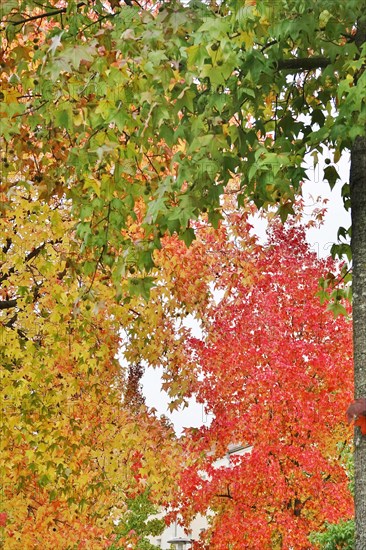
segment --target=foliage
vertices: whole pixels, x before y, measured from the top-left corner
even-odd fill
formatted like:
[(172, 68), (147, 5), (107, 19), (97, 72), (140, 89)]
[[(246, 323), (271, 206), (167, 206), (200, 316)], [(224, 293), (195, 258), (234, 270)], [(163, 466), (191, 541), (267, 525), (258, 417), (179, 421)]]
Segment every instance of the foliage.
[[(248, 196), (260, 207), (276, 204), (282, 220), (291, 212), (295, 194), (305, 176), (304, 153), (313, 151), (314, 164), (326, 145), (333, 151), (324, 170), (324, 178), (332, 187), (338, 178), (337, 164), (343, 150), (350, 147), (356, 136), (364, 134), (366, 110), (362, 92), (365, 86), (364, 55), (354, 43), (354, 23), (363, 13), (363, 2), (351, 0), (335, 10), (333, 0), (319, 0), (310, 7), (298, 0), (229, 2), (209, 5), (196, 0), (183, 5), (175, 1), (160, 5), (125, 4), (94, 2), (45, 3), (42, 8), (35, 2), (14, 1), (2, 4), (3, 25), (2, 108), (4, 149), (3, 192), (24, 181), (31, 181), (43, 198), (65, 195), (73, 200), (73, 216), (79, 221), (77, 234), (94, 252), (94, 260), (113, 266), (115, 285), (131, 263), (141, 269), (152, 268), (151, 251), (159, 246), (164, 232), (177, 233), (188, 245), (195, 236), (190, 222), (204, 210), (215, 227), (220, 217), (220, 196), (234, 173), (240, 182), (239, 204)], [(145, 205), (141, 232), (137, 239), (128, 231), (135, 202), (142, 199)], [(142, 293), (148, 294), (149, 280), (136, 283)], [(344, 202), (349, 207), (349, 189), (343, 185)], [(342, 228), (340, 235), (347, 238), (348, 231)], [(349, 250), (344, 242), (341, 252)]]
[[(115, 542), (117, 542), (123, 537), (136, 535), (135, 549), (143, 550), (153, 550), (158, 547), (152, 545), (146, 537), (149, 535), (155, 536), (161, 534), (165, 527), (165, 521), (152, 517), (157, 514), (157, 510), (148, 499), (147, 492), (127, 501), (128, 513), (125, 514), (125, 518), (122, 526), (118, 525), (116, 529), (117, 534)], [(112, 543), (108, 550), (113, 550), (119, 547)]]
[[(126, 387), (124, 372), (116, 357), (120, 347), (119, 327), (134, 317), (129, 308), (138, 307), (143, 298), (137, 297), (122, 307), (115, 302), (115, 290), (111, 284), (106, 284), (103, 273), (81, 274), (79, 267), (80, 249), (75, 241), (69, 203), (65, 200), (52, 201), (49, 205), (39, 200), (33, 190), (14, 191), (9, 199), (6, 215), (0, 220), (1, 228), (1, 328), (0, 351), (3, 368), (1, 393), (2, 409), (2, 479), (6, 480), (1, 497), (4, 548), (38, 548), (41, 543), (44, 548), (104, 548), (115, 532), (115, 519), (123, 523), (125, 514), (129, 517), (128, 506), (133, 509), (133, 500), (149, 490), (149, 497), (145, 496), (145, 507), (149, 500), (159, 506), (169, 501), (174, 487), (174, 476), (179, 464), (179, 452), (172, 428), (142, 405), (137, 412), (128, 400), (122, 403)], [(120, 537), (118, 547), (125, 548), (132, 541), (138, 542), (140, 533), (136, 528), (137, 535)]]
[(312, 542), (316, 543), (323, 550), (354, 550), (354, 523), (353, 519), (348, 521), (333, 525), (327, 525), (327, 530), (323, 533), (318, 533), (311, 538)]
[[(195, 376), (193, 391), (213, 416), (211, 425), (186, 432), (187, 465), (181, 476), (182, 493), (179, 508), (188, 523), (198, 513), (216, 512), (205, 539), (212, 548), (236, 547), (256, 549), (271, 548), (309, 548), (308, 536), (312, 531), (321, 529), (325, 521), (334, 522), (348, 518), (352, 512), (352, 495), (348, 488), (349, 480), (341, 459), (350, 442), (344, 412), (352, 393), (351, 323), (346, 317), (336, 318), (320, 304), (317, 295), (317, 279), (335, 266), (329, 261), (318, 260), (305, 242), (303, 230), (290, 225), (284, 228), (275, 223), (270, 230), (268, 243), (262, 246), (258, 244), (246, 253), (246, 261), (254, 266), (250, 281), (240, 278), (218, 305), (211, 308), (202, 339), (192, 338), (187, 344), (187, 356), (191, 355)], [(218, 466), (215, 461), (225, 456), (231, 443), (247, 444), (251, 451), (240, 455), (230, 455), (230, 467)]]
[[(186, 347), (188, 332), (183, 321), (187, 315), (199, 316), (209, 335), (219, 323), (217, 311), (209, 307), (213, 284), (226, 291), (227, 312), (220, 312), (228, 338), (243, 312), (232, 296), (249, 308), (254, 295), (267, 315), (265, 333), (280, 357), (300, 346), (296, 338), (290, 347), (278, 347), (268, 326), (281, 321), (285, 306), (277, 310), (274, 289), (267, 288), (274, 302), (263, 302), (263, 285), (270, 273), (259, 276), (267, 250), (260, 251), (242, 229), (248, 221), (238, 212), (229, 234), (222, 223), (224, 194), (231, 193), (241, 207), (249, 199), (263, 210), (274, 204), (283, 222), (289, 216), (305, 175), (304, 154), (312, 152), (315, 166), (326, 145), (330, 150), (323, 177), (333, 187), (338, 178), (337, 165), (343, 151), (350, 148), (358, 136), (365, 135), (366, 105), (364, 99), (366, 50), (354, 27), (364, 25), (365, 2), (350, 0), (334, 9), (334, 0), (319, 0), (310, 6), (301, 0), (204, 2), (150, 4), (91, 1), (81, 2), (13, 0), (1, 3), (0, 107), (2, 156), (1, 203), (1, 354), (4, 365), (4, 474), (9, 481), (4, 490), (6, 547), (59, 547), (88, 544), (101, 548), (114, 532), (114, 514), (124, 514), (126, 499), (136, 498), (149, 486), (154, 504), (169, 500), (174, 486), (174, 473), (180, 458), (171, 428), (144, 407), (138, 392), (140, 364), (164, 365), (164, 384), (175, 408), (198, 390), (194, 352)], [(317, 311), (325, 329), (337, 335), (338, 351), (323, 341), (325, 357), (339, 357), (332, 387), (329, 372), (314, 371), (306, 396), (320, 406), (327, 402), (323, 388), (331, 388), (324, 431), (333, 443), (331, 421), (337, 427), (345, 393), (339, 396), (338, 413), (333, 410), (341, 365), (349, 362), (347, 321), (333, 320), (314, 306), (305, 310), (303, 295), (297, 297), (301, 314), (315, 322)], [(300, 504), (308, 512), (307, 495), (290, 494), (285, 482), (285, 496), (279, 507), (285, 517), (303, 523), (303, 533), (320, 525), (320, 517), (298, 513)], [(335, 463), (331, 468), (318, 431), (309, 452), (323, 459), (322, 467), (344, 483)], [(242, 414), (257, 435), (272, 409), (265, 400), (253, 408), (263, 411), (263, 419)], [(341, 298), (349, 293), (347, 285), (334, 287), (332, 311), (345, 313)], [(321, 469), (309, 477), (302, 474), (303, 492), (313, 491), (317, 480), (322, 495)], [(341, 492), (337, 511), (329, 497), (324, 520), (341, 513), (348, 496)], [(129, 385), (116, 357), (121, 343), (131, 377)], [(343, 243), (334, 251), (349, 256), (348, 228), (339, 228)], [(217, 453), (237, 433), (223, 427)], [(335, 278), (323, 272), (322, 299), (328, 299), (328, 282)], [(346, 208), (350, 207), (350, 186), (344, 183), (342, 193)], [(309, 279), (302, 291), (311, 300), (316, 291)], [(286, 462), (285, 478), (300, 471)], [(322, 273), (315, 265), (307, 270), (316, 278)], [(156, 448), (168, 459), (157, 461)], [(296, 251), (300, 243), (287, 234)], [(235, 416), (240, 439), (244, 432)], [(284, 466), (270, 457), (275, 469)], [(289, 295), (295, 289), (286, 281)], [(216, 238), (210, 226), (219, 229)], [(202, 398), (210, 401), (201, 387)]]
[[(326, 522), (321, 533), (312, 533), (309, 538), (311, 542), (315, 543), (323, 550), (336, 550), (340, 549), (349, 550), (353, 550), (355, 541), (355, 523), (353, 519), (348, 521), (344, 521), (334, 524)], [(354, 493), (354, 470), (352, 450), (343, 444), (339, 444), (340, 455), (342, 463), (343, 463), (350, 481), (349, 486), (353, 495)]]

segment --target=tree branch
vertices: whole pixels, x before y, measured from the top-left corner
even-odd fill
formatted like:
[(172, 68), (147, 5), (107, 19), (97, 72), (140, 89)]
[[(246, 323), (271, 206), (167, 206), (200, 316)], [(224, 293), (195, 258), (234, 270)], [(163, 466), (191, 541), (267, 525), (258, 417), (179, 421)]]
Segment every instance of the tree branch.
[(6, 243), (3, 247), (2, 250), (3, 254), (6, 254), (9, 250), (11, 246), (12, 242), (12, 241), (9, 237), (6, 239)]
[(221, 494), (216, 494), (215, 496), (223, 498), (233, 499), (233, 495), (232, 497), (230, 490), (230, 485), (227, 485), (227, 493)]
[(301, 71), (311, 70), (320, 68), (324, 68), (328, 66), (331, 62), (330, 58), (320, 57), (299, 58), (283, 59), (278, 61), (276, 65), (278, 70)]
[[(13, 25), (14, 26), (22, 25), (29, 22), (48, 17), (61, 14), (66, 13), (67, 9), (66, 7), (55, 10), (43, 13), (25, 18), (18, 21), (9, 21), (11, 20), (5, 21), (8, 23)], [(77, 4), (77, 8), (81, 7), (87, 4), (84, 3), (86, 2), (80, 2)]]
[[(46, 245), (54, 245), (54, 244), (62, 242), (62, 239), (58, 239), (49, 241), (43, 243), (37, 247), (33, 249), (30, 253), (28, 253), (24, 260), (25, 263), (29, 262), (32, 259), (37, 256), (44, 249)], [(7, 279), (10, 275), (15, 273), (15, 269), (16, 268), (12, 267), (4, 274), (0, 272), (0, 283)]]
[(11, 299), (9, 300), (4, 300), (0, 301), (0, 310), (3, 310), (12, 308), (16, 307), (17, 303), (17, 299)]

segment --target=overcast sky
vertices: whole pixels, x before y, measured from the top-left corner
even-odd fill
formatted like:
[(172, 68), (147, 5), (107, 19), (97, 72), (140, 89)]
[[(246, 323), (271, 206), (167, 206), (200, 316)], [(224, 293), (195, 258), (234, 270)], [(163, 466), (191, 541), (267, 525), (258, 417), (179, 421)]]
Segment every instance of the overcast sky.
[[(328, 255), (332, 244), (336, 242), (338, 228), (342, 226), (348, 228), (350, 224), (350, 214), (344, 210), (341, 194), (342, 184), (349, 181), (349, 157), (343, 157), (338, 168), (340, 180), (331, 192), (327, 182), (323, 180), (323, 168), (320, 164), (315, 170), (312, 166), (312, 160), (310, 156), (308, 162), (309, 166), (308, 173), (309, 180), (303, 185), (303, 196), (305, 200), (305, 212), (310, 212), (315, 201), (318, 196), (329, 199), (327, 206), (327, 212), (323, 226), (319, 229), (308, 230), (307, 239), (313, 250), (321, 257)], [(168, 398), (165, 392), (161, 392), (161, 384), (160, 373), (158, 369), (147, 369), (143, 378), (143, 389), (147, 405), (155, 408), (159, 414), (163, 414), (169, 417), (173, 423), (177, 434), (181, 434), (184, 427), (198, 427), (209, 422), (209, 420), (204, 413), (202, 405), (198, 404), (191, 398), (189, 407), (177, 412), (169, 413), (168, 408)], [(254, 231), (263, 238), (265, 234), (265, 226), (263, 221), (256, 221)], [(198, 328), (192, 324), (193, 329), (199, 335)]]

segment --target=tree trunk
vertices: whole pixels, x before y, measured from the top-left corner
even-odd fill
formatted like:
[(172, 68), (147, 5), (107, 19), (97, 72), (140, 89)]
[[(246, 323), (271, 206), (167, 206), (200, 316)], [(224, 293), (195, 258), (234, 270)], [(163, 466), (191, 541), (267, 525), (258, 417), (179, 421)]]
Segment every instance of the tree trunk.
[[(352, 280), (353, 294), (353, 330), (355, 398), (366, 397), (366, 130), (363, 136), (357, 137), (351, 149), (350, 185), (351, 193), (352, 225), (352, 235), (351, 240), (353, 264), (353, 276)], [(360, 427), (356, 427), (354, 437), (354, 464), (355, 486), (355, 523), (356, 533), (355, 550), (366, 550), (366, 436), (361, 433)], [(366, 40), (366, 16), (358, 21), (355, 41), (360, 51)]]
[[(352, 240), (351, 238), (353, 261), (353, 328), (354, 350), (354, 368), (355, 398), (366, 397), (366, 137), (357, 137), (351, 151), (351, 168), (350, 175), (352, 218)], [(356, 426), (354, 442), (355, 494), (355, 514), (356, 536), (355, 550), (366, 550), (366, 436), (362, 435), (360, 428)]]

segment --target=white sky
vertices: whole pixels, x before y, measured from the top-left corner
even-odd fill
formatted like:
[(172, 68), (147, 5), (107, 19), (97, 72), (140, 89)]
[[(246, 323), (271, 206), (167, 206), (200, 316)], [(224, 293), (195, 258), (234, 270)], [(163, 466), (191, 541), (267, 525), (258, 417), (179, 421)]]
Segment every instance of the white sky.
[[(327, 212), (323, 226), (319, 229), (312, 229), (308, 231), (307, 238), (313, 250), (321, 257), (328, 255), (332, 245), (337, 239), (337, 232), (340, 225), (346, 228), (350, 227), (350, 213), (345, 211), (341, 195), (342, 184), (349, 181), (349, 158), (345, 154), (338, 166), (340, 179), (331, 192), (327, 181), (323, 181), (323, 166), (321, 162), (314, 170), (312, 157), (308, 157), (308, 173), (309, 181), (306, 181), (303, 187), (303, 196), (305, 200), (305, 213), (307, 208), (311, 211), (317, 197), (328, 198)], [(166, 393), (161, 390), (161, 370), (148, 368), (142, 378), (143, 390), (147, 405), (155, 408), (160, 415), (164, 414), (173, 422), (177, 435), (181, 434), (184, 427), (197, 427), (209, 423), (210, 419), (204, 414), (202, 405), (197, 404), (195, 400), (191, 398), (189, 407), (169, 414), (168, 405), (169, 400)], [(265, 234), (265, 222), (261, 220), (256, 220), (254, 230), (262, 238)], [(199, 337), (199, 328), (192, 323), (192, 327)]]

